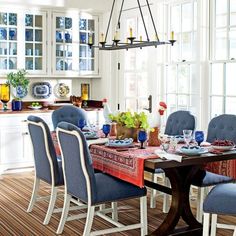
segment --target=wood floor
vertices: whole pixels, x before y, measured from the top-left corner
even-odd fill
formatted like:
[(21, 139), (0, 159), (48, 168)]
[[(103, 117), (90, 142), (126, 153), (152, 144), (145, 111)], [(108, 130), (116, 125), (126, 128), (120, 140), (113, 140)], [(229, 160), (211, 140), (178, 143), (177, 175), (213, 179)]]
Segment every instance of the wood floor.
[[(25, 173), (18, 173), (3, 175), (3, 179), (0, 180), (0, 235), (6, 236), (10, 236), (14, 235), (18, 236), (49, 235), (56, 235), (55, 232), (57, 228), (60, 217), (60, 213), (53, 214), (52, 218), (49, 224), (45, 227), (42, 223), (47, 209), (47, 202), (38, 202), (31, 213), (26, 213), (27, 208), (31, 194), (33, 182), (33, 172), (27, 172)], [(139, 215), (139, 204), (138, 200), (130, 200), (119, 203), (120, 212), (119, 217), (120, 221), (125, 224), (134, 223), (138, 221)], [(148, 227), (149, 233), (153, 231), (156, 225), (160, 224), (165, 215), (161, 211), (162, 196), (157, 198), (157, 209), (151, 209), (148, 206)], [(85, 220), (74, 220), (76, 221), (67, 222), (62, 235), (82, 235)], [(110, 224), (105, 222), (99, 218), (95, 218), (93, 225), (93, 230), (98, 229), (104, 229), (111, 226)], [(115, 235), (136, 236), (140, 235), (139, 230), (125, 231), (127, 232), (112, 234)], [(232, 231), (226, 230), (218, 230), (216, 235), (223, 236), (228, 236), (232, 235)], [(221, 217), (221, 221), (236, 224), (236, 218), (223, 216), (225, 217)], [(42, 190), (40, 190), (40, 194), (47, 195), (49, 189), (46, 184), (42, 184)], [(57, 201), (57, 206), (61, 207), (63, 202), (62, 199)]]

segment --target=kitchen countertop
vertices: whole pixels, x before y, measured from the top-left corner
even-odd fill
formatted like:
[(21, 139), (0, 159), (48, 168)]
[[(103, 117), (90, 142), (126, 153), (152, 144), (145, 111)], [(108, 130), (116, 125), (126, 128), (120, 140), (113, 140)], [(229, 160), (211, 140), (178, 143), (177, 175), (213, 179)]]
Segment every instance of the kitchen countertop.
[[(45, 113), (52, 113), (55, 109), (42, 108), (40, 109), (29, 109), (25, 108), (27, 109), (23, 109), (20, 111), (13, 111), (10, 109), (5, 111), (1, 110), (0, 111), (0, 115), (5, 115), (18, 114), (31, 113), (29, 114)], [(83, 108), (84, 110), (89, 111), (98, 111), (102, 109), (100, 108)]]

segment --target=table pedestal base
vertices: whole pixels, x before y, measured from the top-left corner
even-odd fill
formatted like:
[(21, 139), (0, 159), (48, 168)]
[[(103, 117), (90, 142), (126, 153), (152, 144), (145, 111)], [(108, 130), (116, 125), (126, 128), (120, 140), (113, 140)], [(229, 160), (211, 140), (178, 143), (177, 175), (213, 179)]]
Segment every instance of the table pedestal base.
[[(171, 184), (171, 188), (172, 200), (170, 209), (166, 217), (160, 226), (153, 232), (149, 235), (167, 236), (165, 235), (185, 235), (198, 236), (202, 235), (202, 224), (198, 222), (192, 213), (190, 206), (190, 201), (189, 196), (191, 183), (194, 176), (200, 168), (199, 166), (186, 166), (188, 167), (183, 167), (164, 169), (166, 175), (169, 179)], [(148, 182), (150, 181), (145, 181), (145, 185), (170, 194), (170, 190), (166, 188), (167, 192), (162, 186), (160, 189), (160, 185), (153, 183)], [(187, 227), (180, 228), (176, 228), (177, 225), (181, 217), (187, 223)]]

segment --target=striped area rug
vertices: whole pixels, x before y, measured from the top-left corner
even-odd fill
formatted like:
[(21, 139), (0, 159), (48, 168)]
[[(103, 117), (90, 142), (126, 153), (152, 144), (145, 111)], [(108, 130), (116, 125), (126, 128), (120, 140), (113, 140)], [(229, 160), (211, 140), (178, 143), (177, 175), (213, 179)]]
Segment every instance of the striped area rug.
[[(26, 212), (32, 191), (33, 181), (33, 172), (17, 173), (7, 175), (3, 175), (3, 179), (0, 180), (0, 235), (7, 236), (12, 236), (13, 235), (20, 236), (27, 235), (25, 236), (42, 235), (47, 236), (52, 235), (56, 235), (56, 231), (60, 218), (61, 213), (54, 213), (48, 225), (44, 226), (42, 223), (46, 214), (48, 203), (45, 201), (37, 202), (30, 214)], [(119, 208), (119, 218), (120, 222), (126, 224), (137, 223), (139, 219), (139, 201), (135, 199), (121, 202), (118, 204)], [(158, 197), (157, 208), (153, 209), (148, 208), (148, 229), (151, 233), (155, 228), (155, 226), (161, 223), (164, 216), (160, 209), (162, 208), (162, 197)], [(67, 222), (62, 235), (82, 235), (85, 222), (85, 219)], [(93, 230), (104, 229), (112, 226), (100, 218), (96, 217), (93, 224)], [(140, 235), (140, 230), (131, 230), (126, 232), (111, 234), (114, 235), (136, 236)], [(50, 189), (47, 184), (42, 183), (40, 186), (40, 194), (44, 196), (48, 195)], [(217, 235), (227, 236), (232, 235), (232, 231), (225, 231), (220, 230)], [(234, 218), (227, 217), (223, 219), (226, 222), (236, 223)], [(62, 207), (63, 201), (63, 197), (56, 202), (57, 207)], [(63, 194), (63, 187), (62, 189), (61, 188)]]

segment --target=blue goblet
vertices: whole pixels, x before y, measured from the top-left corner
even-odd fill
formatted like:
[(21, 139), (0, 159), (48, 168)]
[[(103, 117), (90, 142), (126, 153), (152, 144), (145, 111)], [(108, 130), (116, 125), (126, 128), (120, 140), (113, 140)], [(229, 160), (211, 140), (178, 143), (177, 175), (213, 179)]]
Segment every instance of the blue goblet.
[(106, 138), (110, 132), (110, 124), (104, 124), (102, 128), (102, 130), (105, 135)]
[(139, 130), (138, 135), (138, 140), (140, 141), (141, 145), (140, 149), (144, 149), (145, 148), (143, 144), (144, 144), (144, 143), (147, 139), (147, 132), (144, 130)]
[(200, 146), (201, 142), (205, 141), (204, 140), (204, 132), (202, 131), (195, 131), (195, 139), (199, 146)]
[(86, 124), (86, 123), (85, 119), (79, 119), (78, 123), (78, 127), (82, 130)]
[(9, 30), (9, 34), (10, 40), (13, 40), (15, 35), (15, 31), (13, 30)]

